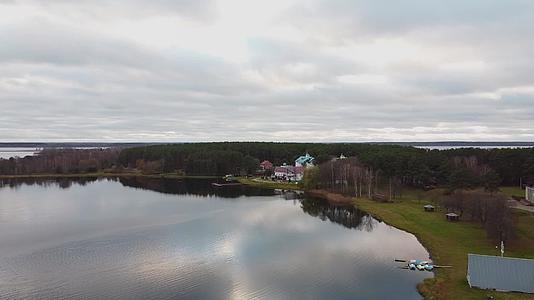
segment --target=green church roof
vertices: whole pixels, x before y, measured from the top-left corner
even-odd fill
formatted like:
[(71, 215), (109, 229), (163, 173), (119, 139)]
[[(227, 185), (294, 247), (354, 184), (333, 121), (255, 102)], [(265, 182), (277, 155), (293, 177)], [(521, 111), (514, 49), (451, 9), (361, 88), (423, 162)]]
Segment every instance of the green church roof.
[(309, 153), (306, 153), (306, 155), (301, 156), (295, 160), (295, 163), (302, 164), (311, 163), (314, 159), (314, 157), (310, 156)]

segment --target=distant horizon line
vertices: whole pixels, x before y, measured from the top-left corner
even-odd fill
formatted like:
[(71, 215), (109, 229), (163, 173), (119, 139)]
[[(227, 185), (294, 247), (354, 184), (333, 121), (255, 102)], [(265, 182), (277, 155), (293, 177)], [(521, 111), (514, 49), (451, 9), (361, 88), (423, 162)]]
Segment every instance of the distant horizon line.
[(11, 145), (63, 145), (67, 144), (82, 145), (137, 145), (162, 144), (184, 144), (207, 143), (261, 143), (314, 144), (375, 144), (398, 145), (446, 145), (450, 146), (459, 145), (527, 145), (534, 145), (534, 141), (466, 141), (458, 140), (424, 141), (334, 141), (330, 142), (324, 141), (229, 141), (151, 141), (147, 142), (139, 141), (20, 141), (0, 142), (0, 146)]

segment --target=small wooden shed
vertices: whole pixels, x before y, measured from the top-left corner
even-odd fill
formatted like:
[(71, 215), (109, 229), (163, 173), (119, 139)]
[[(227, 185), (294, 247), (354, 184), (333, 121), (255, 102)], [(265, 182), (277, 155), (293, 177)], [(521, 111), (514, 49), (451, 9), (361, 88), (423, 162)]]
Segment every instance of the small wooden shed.
[(459, 221), (459, 215), (455, 213), (447, 213), (446, 215), (446, 219), (449, 221)]
[(427, 212), (433, 212), (435, 209), (436, 208), (432, 205), (429, 204), (424, 206), (424, 210)]

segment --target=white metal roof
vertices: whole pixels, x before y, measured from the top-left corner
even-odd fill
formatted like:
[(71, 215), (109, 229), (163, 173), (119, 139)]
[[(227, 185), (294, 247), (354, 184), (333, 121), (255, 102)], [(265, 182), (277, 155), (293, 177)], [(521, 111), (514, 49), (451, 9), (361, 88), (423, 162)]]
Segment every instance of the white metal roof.
[(529, 293), (534, 293), (534, 259), (525, 259), (505, 257), (472, 254), (468, 254), (468, 267), (467, 278), (470, 286), (485, 289), (494, 289), (504, 291), (513, 291)]

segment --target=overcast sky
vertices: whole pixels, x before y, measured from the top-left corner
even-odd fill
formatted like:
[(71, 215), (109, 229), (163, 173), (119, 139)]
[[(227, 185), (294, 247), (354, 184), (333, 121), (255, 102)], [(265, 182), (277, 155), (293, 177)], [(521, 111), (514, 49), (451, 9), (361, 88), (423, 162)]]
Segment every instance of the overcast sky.
[(499, 141), (534, 141), (534, 0), (411, 0), (401, 1), (377, 0), (104, 0), (0, 0), (0, 141), (317, 141), (427, 141), (450, 140)]

